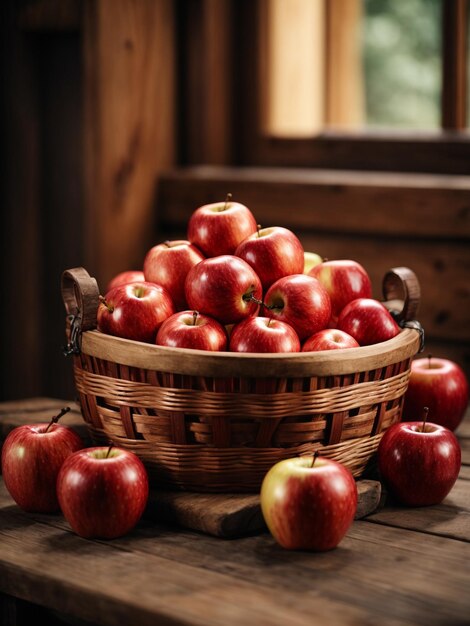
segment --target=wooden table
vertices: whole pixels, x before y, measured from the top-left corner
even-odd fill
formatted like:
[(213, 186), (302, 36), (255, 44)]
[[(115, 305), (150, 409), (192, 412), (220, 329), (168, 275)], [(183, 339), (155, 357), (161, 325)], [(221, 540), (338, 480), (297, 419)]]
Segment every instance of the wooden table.
[[(62, 517), (23, 513), (13, 502), (2, 483), (0, 487), (0, 581), (2, 624), (20, 625), (34, 623), (42, 614), (48, 625), (93, 623), (105, 626), (210, 625), (283, 625), (391, 625), (414, 624), (462, 626), (470, 621), (470, 412), (458, 432), (462, 447), (463, 463), (460, 476), (450, 495), (441, 505), (420, 509), (386, 507), (365, 519), (355, 522), (338, 548), (328, 553), (289, 552), (278, 547), (267, 531), (246, 538), (228, 540), (144, 520), (128, 536), (111, 541), (84, 540), (75, 535)], [(0, 404), (0, 439), (13, 424), (35, 419), (33, 402)], [(57, 409), (58, 401), (41, 399), (41, 405), (47, 415)]]

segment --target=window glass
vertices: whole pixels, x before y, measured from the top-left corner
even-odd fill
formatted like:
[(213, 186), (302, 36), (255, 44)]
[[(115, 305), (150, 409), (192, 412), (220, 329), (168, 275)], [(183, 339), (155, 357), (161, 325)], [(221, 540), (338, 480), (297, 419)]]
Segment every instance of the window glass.
[(364, 0), (364, 12), (362, 36), (365, 98), (365, 118), (367, 126), (379, 126), (409, 128), (438, 128), (440, 123), (441, 71), (441, 0)]

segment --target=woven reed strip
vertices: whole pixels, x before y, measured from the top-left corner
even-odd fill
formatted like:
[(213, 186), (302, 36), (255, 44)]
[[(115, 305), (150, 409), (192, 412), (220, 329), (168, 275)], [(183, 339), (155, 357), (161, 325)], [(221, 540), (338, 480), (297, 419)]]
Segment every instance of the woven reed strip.
[(76, 386), (79, 392), (86, 394), (105, 398), (108, 404), (119, 406), (123, 405), (138, 408), (150, 408), (167, 411), (181, 411), (191, 414), (226, 416), (237, 416), (242, 415), (263, 418), (277, 418), (301, 414), (305, 415), (326, 412), (332, 413), (348, 410), (366, 405), (394, 400), (402, 396), (407, 388), (410, 370), (384, 380), (369, 381), (348, 386), (302, 392), (302, 391), (269, 394), (217, 392), (161, 387), (155, 387), (147, 383), (141, 383), (104, 376), (76, 368), (75, 373)]
[(355, 478), (360, 476), (379, 445), (382, 433), (371, 437), (365, 437), (332, 445), (306, 444), (288, 448), (233, 448), (215, 449), (210, 447), (196, 445), (152, 444), (147, 442), (110, 437), (101, 430), (91, 427), (90, 431), (93, 438), (99, 443), (112, 440), (116, 445), (126, 448), (137, 454), (151, 472), (157, 483), (194, 489), (198, 491), (229, 490), (235, 486), (240, 491), (251, 491), (259, 488), (262, 479), (268, 469), (277, 461), (303, 455), (311, 455), (318, 450), (321, 455), (340, 462), (350, 469)]

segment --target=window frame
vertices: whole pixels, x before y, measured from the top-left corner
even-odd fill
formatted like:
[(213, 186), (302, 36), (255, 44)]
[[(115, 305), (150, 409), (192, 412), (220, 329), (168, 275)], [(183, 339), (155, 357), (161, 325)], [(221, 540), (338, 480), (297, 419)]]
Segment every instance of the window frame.
[[(443, 47), (442, 130), (422, 132), (376, 130), (344, 131), (325, 130), (308, 139), (270, 137), (264, 133), (261, 116), (263, 95), (259, 88), (260, 65), (263, 61), (259, 44), (259, 21), (262, 17), (262, 0), (197, 0), (188, 12), (183, 1), (179, 7), (179, 41), (185, 43), (180, 59), (180, 101), (184, 119), (190, 120), (180, 138), (180, 165), (208, 164), (254, 166), (310, 167), (315, 168), (453, 174), (468, 174), (470, 170), (470, 130), (465, 127), (467, 54), (466, 50), (468, 0), (444, 0), (443, 5)], [(206, 67), (211, 67), (202, 80), (194, 80), (194, 74)], [(194, 14), (198, 14), (198, 35), (194, 31)]]

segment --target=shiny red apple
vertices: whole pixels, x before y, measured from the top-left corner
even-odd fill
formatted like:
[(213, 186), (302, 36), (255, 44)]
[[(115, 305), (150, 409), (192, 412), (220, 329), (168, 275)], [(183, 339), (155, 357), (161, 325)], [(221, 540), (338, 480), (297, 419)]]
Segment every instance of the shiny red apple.
[(309, 275), (318, 279), (326, 289), (330, 297), (332, 306), (333, 324), (345, 306), (350, 302), (358, 298), (372, 298), (372, 288), (370, 279), (365, 269), (357, 261), (349, 260), (329, 260), (316, 265), (310, 269)]
[(247, 237), (257, 231), (257, 223), (251, 211), (243, 204), (233, 201), (228, 197), (226, 201), (203, 205), (194, 211), (189, 220), (188, 225), (187, 237), (189, 241), (200, 249), (206, 257), (213, 257), (223, 255), (233, 255), (238, 245)]
[(258, 302), (262, 295), (261, 282), (251, 266), (241, 259), (231, 255), (224, 255), (207, 259), (192, 267), (188, 274), (185, 285), (186, 297), (190, 308), (215, 318), (224, 325), (235, 323), (258, 312), (259, 306)]
[(227, 333), (224, 327), (212, 317), (193, 311), (188, 310), (176, 313), (163, 322), (157, 334), (156, 340), (156, 344), (161, 346), (187, 348), (211, 351), (223, 351), (227, 349)]
[(304, 252), (302, 244), (293, 232), (283, 227), (275, 226), (260, 229), (242, 241), (235, 251), (235, 255), (241, 258), (251, 265), (261, 280), (264, 292), (277, 280), (285, 276), (303, 273), (304, 265)]
[(297, 334), (293, 328), (287, 324), (271, 318), (263, 317), (257, 317), (250, 317), (238, 323), (233, 329), (230, 336), (230, 351), (236, 352), (259, 353), (290, 352), (300, 352), (300, 341)]
[(57, 479), (57, 491), (60, 507), (65, 518), (76, 533), (85, 538), (99, 538), (112, 539), (126, 534), (137, 524), (147, 504), (149, 488), (147, 472), (141, 460), (131, 451), (108, 446), (84, 449), (71, 455), (62, 466)]
[(106, 293), (118, 286), (134, 282), (140, 282), (145, 281), (144, 272), (139, 270), (128, 270), (117, 274), (110, 280), (107, 286), (105, 291)]
[(319, 331), (307, 339), (303, 345), (302, 350), (303, 352), (350, 348), (359, 347), (358, 342), (352, 337), (343, 331), (336, 329), (328, 328)]
[(424, 405), (429, 408), (429, 421), (446, 427), (453, 431), (457, 428), (464, 416), (469, 402), (469, 385), (464, 372), (458, 364), (448, 359), (431, 357), (412, 360), (410, 378), (404, 400), (403, 421), (415, 420)]
[(177, 311), (187, 309), (187, 305), (184, 287), (186, 276), (190, 269), (205, 258), (201, 252), (187, 240), (175, 240), (161, 243), (151, 248), (147, 253), (144, 260), (144, 273), (146, 281), (158, 284), (164, 287), (170, 295)]
[(395, 424), (387, 429), (381, 440), (378, 450), (378, 461), (380, 474), (390, 493), (400, 502), (409, 506), (422, 506), (438, 504), (447, 496), (458, 477), (461, 464), (461, 450), (456, 437), (450, 430), (437, 424), (414, 421)]
[(67, 457), (83, 447), (83, 442), (79, 435), (70, 427), (56, 423), (59, 418), (69, 409), (62, 411), (48, 423), (40, 423), (23, 425), (16, 428), (9, 433), (4, 442), (2, 452), (2, 472), (6, 488), (19, 507), (30, 512), (53, 513), (59, 511), (59, 505), (56, 492), (56, 483), (59, 470)]
[(328, 293), (317, 279), (303, 274), (295, 274), (280, 279), (271, 286), (265, 296), (264, 301), (269, 316), (277, 320), (282, 321), (292, 326), (297, 333), (301, 341), (322, 329), (326, 327), (331, 316), (331, 305)]
[(97, 313), (97, 327), (101, 332), (120, 337), (145, 342), (154, 342), (157, 331), (163, 321), (175, 312), (172, 300), (166, 289), (159, 285), (147, 282), (137, 282), (120, 286), (107, 293), (104, 299), (100, 302)]
[(384, 305), (376, 300), (368, 298), (359, 298), (347, 304), (338, 317), (337, 328), (351, 335), (362, 346), (374, 344), (388, 340), (399, 334), (400, 328)]
[(260, 496), (262, 513), (269, 529), (276, 541), (284, 548), (323, 551), (335, 548), (343, 538), (353, 521), (357, 507), (357, 488), (351, 472), (343, 465), (333, 460), (322, 457), (301, 456), (277, 462), (267, 473), (262, 484)]

